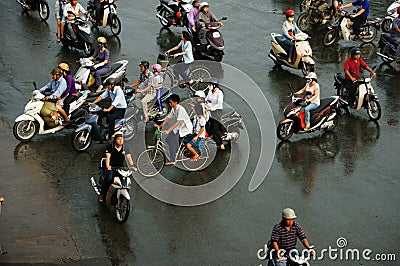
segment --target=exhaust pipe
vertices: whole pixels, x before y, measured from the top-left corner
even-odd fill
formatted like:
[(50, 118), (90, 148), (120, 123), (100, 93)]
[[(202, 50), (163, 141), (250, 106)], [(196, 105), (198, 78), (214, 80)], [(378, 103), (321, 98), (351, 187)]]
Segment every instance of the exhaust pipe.
[(156, 14), (156, 17), (163, 21), (165, 24), (168, 24), (168, 20), (160, 15), (161, 14)]
[(277, 60), (277, 58), (270, 52), (268, 55), (269, 59), (270, 57), (275, 63)]
[(391, 64), (394, 60), (394, 58), (390, 57), (379, 52), (377, 52), (377, 56), (378, 55), (387, 60), (390, 61)]

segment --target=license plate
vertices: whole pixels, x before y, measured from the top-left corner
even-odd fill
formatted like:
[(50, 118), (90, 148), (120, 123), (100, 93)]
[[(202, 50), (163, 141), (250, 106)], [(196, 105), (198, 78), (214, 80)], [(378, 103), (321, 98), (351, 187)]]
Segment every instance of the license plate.
[(219, 38), (221, 36), (219, 32), (213, 32), (212, 36), (214, 37), (212, 38)]

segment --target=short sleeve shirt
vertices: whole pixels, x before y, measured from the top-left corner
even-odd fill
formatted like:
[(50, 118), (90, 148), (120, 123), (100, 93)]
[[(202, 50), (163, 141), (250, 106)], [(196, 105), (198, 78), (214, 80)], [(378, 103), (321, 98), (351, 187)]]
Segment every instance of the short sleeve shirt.
[(115, 148), (113, 144), (110, 144), (106, 149), (106, 153), (107, 153), (111, 154), (110, 161), (110, 166), (113, 167), (124, 167), (125, 165), (125, 153), (123, 145), (120, 151), (119, 151)]
[(394, 29), (400, 29), (400, 18), (398, 16), (394, 19), (393, 20), (392, 24), (391, 37), (393, 37), (400, 38), (400, 32), (399, 32)]
[(361, 16), (366, 17), (368, 17), (369, 13), (369, 9), (370, 5), (369, 0), (364, 0), (364, 2), (361, 2), (361, 0), (359, 0), (352, 2), (353, 7), (354, 6), (357, 7), (357, 12), (362, 9), (366, 10), (361, 15)]
[(194, 60), (192, 48), (191, 42), (190, 41), (186, 41), (186, 44), (182, 39), (178, 46), (180, 46), (182, 50), (183, 51), (187, 51), (187, 53), (183, 55), (183, 59), (185, 64), (188, 64), (193, 62)]
[[(361, 78), (360, 71), (360, 67), (363, 67), (364, 69), (368, 66), (367, 65), (363, 59), (361, 59), (361, 58), (356, 61), (351, 58), (350, 58), (346, 60), (344, 66), (344, 70), (348, 70), (352, 76), (352, 77), (357, 78), (355, 79)], [(352, 79), (346, 75), (345, 79)]]
[[(195, 134), (198, 134), (203, 126), (204, 128), (206, 124), (206, 120), (204, 116), (202, 115), (196, 115), (193, 121), (193, 129)], [(206, 132), (204, 129), (202, 133), (199, 137), (201, 138), (205, 138)]]
[(281, 222), (275, 225), (272, 231), (271, 238), (271, 242), (277, 242), (278, 245), (280, 249), (284, 249), (288, 251), (295, 248), (296, 247), (297, 239), (298, 237), (301, 241), (306, 238), (304, 231), (300, 225), (296, 222), (292, 225), (291, 229), (289, 232), (284, 226), (284, 224), (282, 220)]
[(179, 125), (176, 128), (175, 127), (173, 131), (176, 135), (179, 131), (179, 136), (182, 137), (186, 136), (188, 134), (192, 133), (193, 129), (193, 126), (187, 113), (183, 106), (182, 106), (178, 104), (175, 108), (172, 109), (168, 116), (169, 120), (170, 119), (176, 118), (177, 121), (180, 121)]

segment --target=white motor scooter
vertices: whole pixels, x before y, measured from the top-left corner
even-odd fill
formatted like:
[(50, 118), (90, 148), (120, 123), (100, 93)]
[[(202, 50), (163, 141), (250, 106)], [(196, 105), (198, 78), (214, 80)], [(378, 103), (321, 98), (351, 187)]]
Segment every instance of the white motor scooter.
[[(16, 118), (13, 128), (13, 133), (16, 139), (20, 141), (29, 141), (37, 134), (45, 134), (54, 133), (61, 130), (67, 126), (62, 125), (62, 120), (60, 115), (59, 118), (54, 117), (52, 122), (52, 126), (45, 122), (45, 118), (40, 114), (45, 101), (44, 102), (45, 95), (38, 90), (34, 90), (31, 97), (25, 107), (24, 113)], [(85, 102), (90, 91), (86, 91), (80, 92), (78, 98), (74, 101), (70, 103), (70, 117), (72, 122), (68, 124), (73, 126), (73, 123), (77, 118), (85, 116), (88, 112), (85, 108), (80, 108)]]
[(274, 62), (277, 65), (284, 65), (291, 68), (300, 69), (305, 77), (309, 73), (315, 71), (315, 62), (312, 57), (312, 49), (308, 41), (309, 37), (306, 33), (301, 32), (295, 35), (295, 58), (294, 62), (290, 63), (288, 61), (288, 54), (285, 50), (280, 43), (281, 35), (276, 33), (271, 33), (271, 49), (268, 55)]
[(382, 22), (381, 28), (384, 33), (388, 33), (390, 30), (392, 26), (392, 20), (398, 16), (397, 9), (400, 5), (400, 0), (396, 0), (391, 4), (390, 5), (387, 9), (386, 15)]
[[(96, 90), (95, 85), (95, 77), (91, 73), (92, 70), (97, 68), (100, 64), (96, 64), (88, 58), (80, 58), (79, 61), (80, 65), (81, 65), (74, 76), (75, 81), (77, 90), (82, 90), (80, 89), (94, 91)], [(106, 74), (101, 76), (103, 84), (108, 78), (113, 78), (116, 80), (116, 84), (121, 86), (123, 89), (124, 85), (124, 82), (127, 82), (126, 75), (126, 67), (128, 63), (128, 60), (121, 60), (116, 62), (111, 65), (111, 70)]]

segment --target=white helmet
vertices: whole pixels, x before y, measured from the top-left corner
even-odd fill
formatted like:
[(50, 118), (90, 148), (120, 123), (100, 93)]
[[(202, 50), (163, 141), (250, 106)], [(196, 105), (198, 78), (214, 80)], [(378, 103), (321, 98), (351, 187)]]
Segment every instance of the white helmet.
[(293, 209), (289, 208), (285, 208), (282, 212), (282, 218), (285, 219), (295, 219), (297, 217)]
[(311, 72), (304, 78), (311, 79), (317, 79), (317, 76), (315, 72)]
[(208, 2), (201, 2), (199, 7), (200, 11), (204, 6), (209, 6)]
[(198, 97), (205, 98), (206, 96), (204, 91), (199, 90), (195, 92), (194, 95), (196, 97)]

